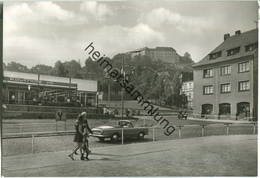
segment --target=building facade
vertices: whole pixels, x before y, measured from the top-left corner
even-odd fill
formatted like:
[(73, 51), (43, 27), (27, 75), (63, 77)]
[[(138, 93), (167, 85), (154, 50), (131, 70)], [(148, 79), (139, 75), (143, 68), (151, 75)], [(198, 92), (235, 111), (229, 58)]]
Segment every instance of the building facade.
[(187, 107), (190, 109), (194, 108), (193, 107), (193, 96), (194, 98), (193, 92), (194, 94), (193, 87), (193, 81), (186, 81), (182, 83), (181, 92), (180, 94), (184, 94), (187, 98)]
[(194, 115), (201, 117), (211, 117), (221, 119), (257, 119), (257, 86), (257, 78), (258, 71), (257, 67), (258, 63), (258, 30), (254, 29), (243, 33), (236, 31), (234, 35), (224, 34), (224, 41), (212, 51), (203, 59), (194, 65), (194, 98), (193, 103)]
[(8, 71), (4, 71), (3, 90), (3, 102), (10, 104), (25, 104), (32, 105), (30, 104), (45, 105), (57, 105), (80, 106), (96, 105), (97, 87), (97, 81), (91, 80), (86, 80), (73, 78), (59, 77), (46, 75), (27, 73)]
[(176, 51), (176, 50), (170, 47), (163, 47), (149, 48), (145, 47), (140, 49), (128, 52), (131, 56), (132, 57), (140, 55), (142, 56), (144, 55), (148, 56), (153, 60), (160, 60), (164, 62), (171, 63), (175, 63), (179, 61), (179, 56)]

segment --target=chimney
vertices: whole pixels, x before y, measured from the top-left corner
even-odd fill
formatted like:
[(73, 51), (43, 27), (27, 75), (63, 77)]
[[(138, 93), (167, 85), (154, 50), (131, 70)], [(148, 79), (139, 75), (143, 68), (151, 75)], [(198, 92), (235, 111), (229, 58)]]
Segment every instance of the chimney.
[(226, 34), (224, 34), (224, 41), (230, 37), (230, 34), (228, 33)]
[(235, 30), (235, 35), (240, 35), (241, 33), (240, 29), (239, 31), (238, 29), (236, 32)]

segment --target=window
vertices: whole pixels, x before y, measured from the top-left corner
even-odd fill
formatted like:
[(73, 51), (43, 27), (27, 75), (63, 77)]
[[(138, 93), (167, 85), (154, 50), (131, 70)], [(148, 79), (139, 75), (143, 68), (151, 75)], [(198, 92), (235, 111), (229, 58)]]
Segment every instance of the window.
[(240, 81), (239, 84), (239, 91), (246, 91), (250, 90), (250, 82), (248, 81)]
[(255, 50), (258, 46), (258, 44), (256, 43), (252, 44), (248, 44), (250, 45), (245, 46), (245, 50), (246, 52)]
[(238, 48), (235, 48), (227, 50), (227, 56), (235, 55), (235, 54), (239, 53), (240, 49), (240, 47), (236, 47)]
[(237, 115), (240, 117), (238, 118), (242, 118), (250, 116), (250, 103), (248, 102), (239, 102), (241, 103), (237, 103)]
[(186, 83), (183, 83), (183, 90), (186, 91)]
[(208, 78), (213, 77), (213, 69), (206, 69), (204, 70), (203, 71), (203, 76), (204, 78)]
[(238, 64), (238, 72), (240, 73), (244, 72), (248, 72), (249, 70), (249, 61), (241, 63)]
[(230, 75), (231, 73), (231, 66), (230, 65), (228, 66), (224, 66), (220, 68), (220, 73), (222, 76), (226, 75)]
[(222, 103), (220, 104), (219, 105), (219, 115), (227, 115), (231, 113), (231, 105), (228, 103)]
[(212, 114), (213, 110), (213, 105), (211, 104), (203, 104), (202, 107), (202, 111), (201, 112), (203, 118), (204, 116), (204, 114)]
[(229, 83), (225, 83), (227, 84), (221, 84), (221, 93), (230, 93), (231, 91), (231, 84)]
[(192, 90), (192, 83), (189, 83), (188, 86), (188, 90)]
[(188, 93), (188, 100), (190, 101), (192, 98), (191, 93)]
[(204, 95), (208, 95), (213, 94), (213, 85), (209, 85), (207, 86), (203, 86), (203, 93)]
[(219, 57), (221, 57), (222, 53), (223, 52), (219, 51), (218, 52), (210, 54), (209, 53), (209, 58), (210, 60), (215, 59)]

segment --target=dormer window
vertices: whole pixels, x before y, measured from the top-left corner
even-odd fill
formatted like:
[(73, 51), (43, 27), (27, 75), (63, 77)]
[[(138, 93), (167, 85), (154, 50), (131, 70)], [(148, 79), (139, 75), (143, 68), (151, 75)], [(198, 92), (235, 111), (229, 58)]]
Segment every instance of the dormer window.
[(209, 59), (211, 60), (215, 59), (219, 57), (221, 57), (222, 52), (220, 51), (210, 54), (209, 55)]
[(245, 46), (245, 51), (247, 52), (255, 50), (258, 46), (258, 43), (255, 43), (251, 44)]
[(229, 56), (234, 55), (239, 53), (240, 49), (240, 47), (236, 47), (238, 48), (235, 48), (227, 50), (227, 56)]

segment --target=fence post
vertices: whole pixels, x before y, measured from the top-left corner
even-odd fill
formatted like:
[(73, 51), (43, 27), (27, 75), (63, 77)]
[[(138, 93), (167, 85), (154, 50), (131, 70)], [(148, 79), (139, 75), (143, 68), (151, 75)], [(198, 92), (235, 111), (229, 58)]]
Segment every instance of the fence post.
[(256, 123), (253, 123), (253, 134), (256, 134)]
[(181, 127), (183, 126), (177, 126), (178, 128), (178, 135), (180, 139), (182, 135), (181, 134)]
[(146, 124), (146, 115), (143, 120), (143, 125), (145, 128)]
[(156, 128), (152, 127), (153, 133), (153, 141), (155, 141), (155, 129)]
[(33, 133), (32, 135), (31, 146), (31, 150), (33, 154), (34, 152), (34, 138), (35, 140)]
[(21, 134), (22, 132), (22, 126), (23, 125), (19, 124), (19, 130)]
[(57, 119), (56, 122), (56, 133), (58, 129), (57, 128)]
[(226, 135), (229, 135), (229, 124), (225, 124), (226, 126)]
[(66, 130), (67, 125), (66, 122), (66, 118), (65, 120), (65, 124), (64, 122), (65, 126), (65, 133), (67, 129)]
[(122, 131), (121, 140), (122, 141), (121, 144), (124, 144), (124, 132), (122, 127)]
[(202, 138), (205, 134), (205, 125), (201, 125), (202, 127)]

